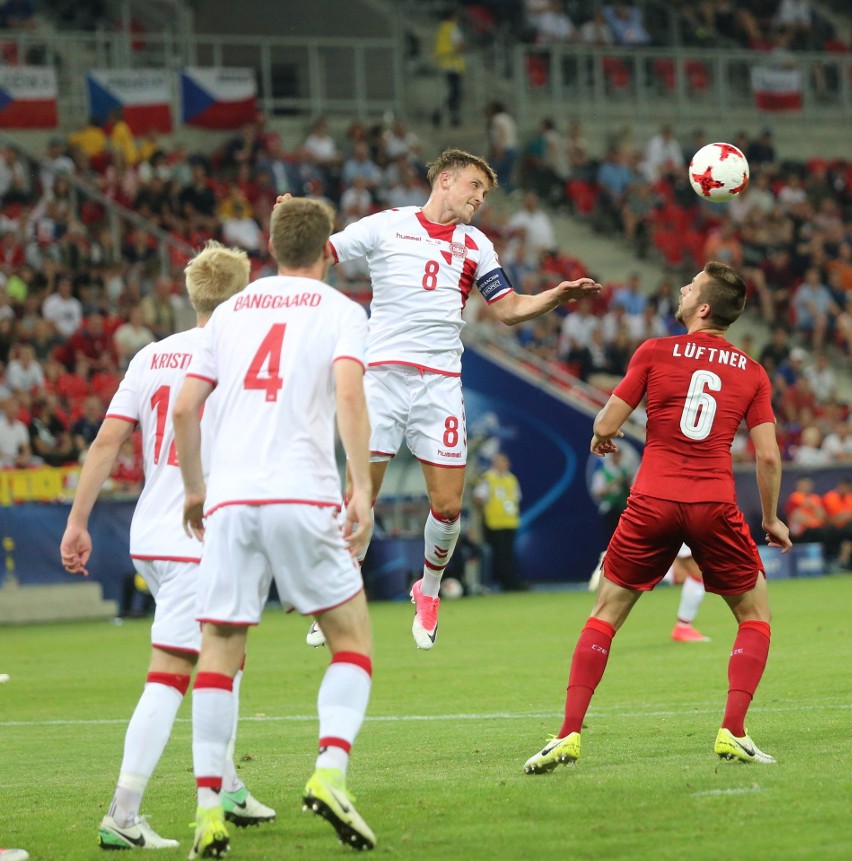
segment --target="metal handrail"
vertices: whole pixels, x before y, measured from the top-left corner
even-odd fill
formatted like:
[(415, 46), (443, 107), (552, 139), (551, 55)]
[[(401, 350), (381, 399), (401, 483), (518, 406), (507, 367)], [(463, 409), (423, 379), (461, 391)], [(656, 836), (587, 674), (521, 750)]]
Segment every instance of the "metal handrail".
[[(187, 243), (171, 235), (158, 226), (153, 224), (132, 210), (108, 198), (99, 190), (89, 183), (72, 174), (63, 174), (75, 193), (96, 202), (106, 210), (116, 247), (120, 247), (121, 232), (119, 222), (124, 221), (152, 236), (157, 241), (160, 258), (161, 274), (171, 274), (169, 251), (174, 250), (184, 256), (191, 257), (198, 251)], [(6, 133), (0, 132), (0, 145), (15, 150), (22, 159), (38, 168), (51, 169), (47, 162), (16, 141), (14, 137)]]

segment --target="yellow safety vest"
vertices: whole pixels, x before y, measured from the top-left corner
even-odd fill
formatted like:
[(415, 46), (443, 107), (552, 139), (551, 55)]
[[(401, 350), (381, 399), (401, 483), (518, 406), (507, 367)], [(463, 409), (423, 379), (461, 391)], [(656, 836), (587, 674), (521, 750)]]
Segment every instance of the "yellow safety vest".
[(520, 488), (516, 477), (512, 473), (500, 474), (490, 470), (484, 474), (484, 479), (488, 485), (489, 492), (483, 513), (485, 525), (490, 529), (514, 529), (518, 527), (519, 517)]

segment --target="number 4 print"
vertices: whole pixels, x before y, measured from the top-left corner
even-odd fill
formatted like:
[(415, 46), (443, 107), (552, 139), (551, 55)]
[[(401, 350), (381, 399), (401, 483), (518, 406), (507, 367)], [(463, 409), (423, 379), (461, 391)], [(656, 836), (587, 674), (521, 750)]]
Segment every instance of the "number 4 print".
[[(275, 323), (270, 329), (264, 338), (252, 360), (244, 379), (244, 388), (265, 391), (265, 402), (276, 402), (283, 383), (280, 373), (281, 354), (286, 327), (285, 323)], [(266, 368), (264, 373), (264, 364)]]

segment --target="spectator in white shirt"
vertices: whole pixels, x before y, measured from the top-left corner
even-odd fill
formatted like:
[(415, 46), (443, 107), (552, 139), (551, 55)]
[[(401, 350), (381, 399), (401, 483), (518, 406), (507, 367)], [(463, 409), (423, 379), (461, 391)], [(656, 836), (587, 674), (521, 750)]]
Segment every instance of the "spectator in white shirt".
[(17, 357), (12, 359), (8, 365), (6, 375), (6, 386), (15, 393), (29, 393), (44, 386), (45, 380), (43, 369), (36, 359), (33, 347), (28, 344), (20, 344), (17, 349)]
[(133, 356), (141, 349), (156, 340), (154, 334), (144, 323), (144, 314), (141, 306), (137, 304), (131, 307), (128, 314), (128, 321), (117, 328), (113, 336), (113, 340), (115, 347), (120, 369), (125, 370)]
[(682, 168), (685, 163), (683, 152), (680, 144), (674, 136), (670, 125), (664, 125), (659, 132), (650, 139), (646, 147), (642, 169), (649, 182), (654, 183), (663, 175), (674, 168)]
[(45, 299), (42, 308), (42, 316), (54, 325), (59, 334), (65, 339), (69, 338), (81, 327), (83, 319), (83, 311), (82, 306), (78, 299), (73, 296), (71, 278), (66, 275), (62, 275), (58, 278), (56, 290)]
[(29, 434), (27, 426), (17, 418), (19, 408), (18, 401), (13, 397), (8, 397), (0, 402), (0, 467), (7, 468), (23, 468), (32, 464), (32, 457)]
[(557, 247), (555, 232), (549, 215), (540, 208), (538, 195), (533, 192), (527, 192), (524, 197), (523, 208), (511, 216), (506, 224), (510, 240), (510, 254), (518, 259), (525, 268), (530, 269), (538, 267), (542, 252)]

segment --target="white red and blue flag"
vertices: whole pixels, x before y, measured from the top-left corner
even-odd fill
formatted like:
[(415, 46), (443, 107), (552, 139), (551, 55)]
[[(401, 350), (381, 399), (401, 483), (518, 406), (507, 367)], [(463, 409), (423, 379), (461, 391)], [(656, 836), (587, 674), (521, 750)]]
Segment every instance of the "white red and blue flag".
[(53, 68), (34, 66), (0, 67), (0, 128), (54, 128), (58, 125), (56, 73)]
[(233, 129), (253, 120), (257, 111), (257, 85), (254, 70), (247, 68), (196, 68), (185, 68), (181, 74), (182, 122), (188, 125), (211, 129)]
[(90, 115), (100, 122), (106, 121), (113, 109), (118, 107), (122, 108), (124, 118), (133, 133), (138, 136), (151, 132), (168, 133), (172, 131), (172, 75), (164, 70), (140, 69), (124, 69), (120, 70), (92, 70), (88, 73), (87, 81)]

